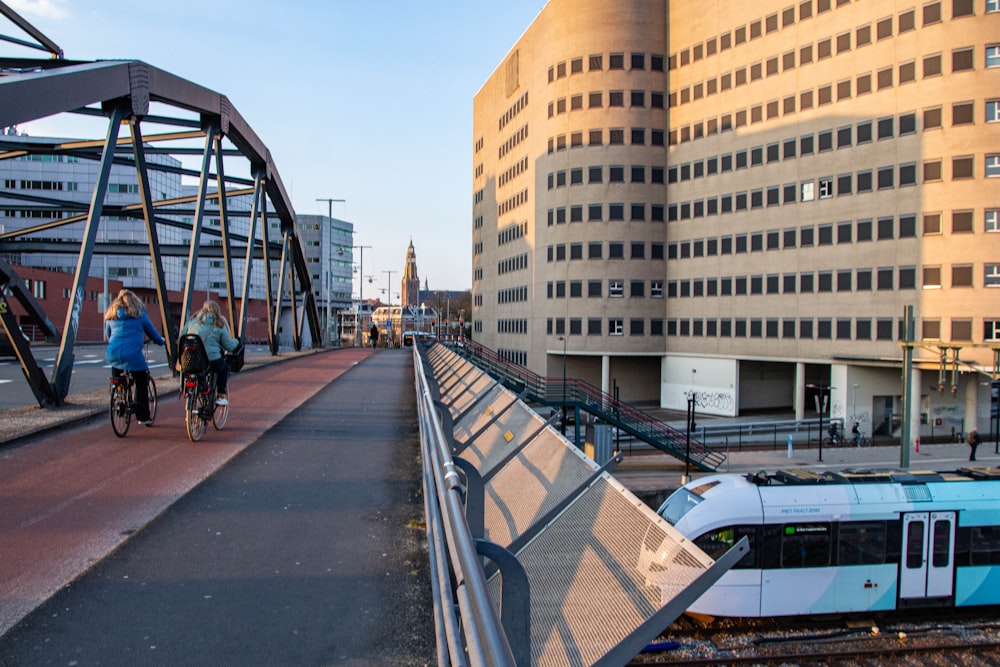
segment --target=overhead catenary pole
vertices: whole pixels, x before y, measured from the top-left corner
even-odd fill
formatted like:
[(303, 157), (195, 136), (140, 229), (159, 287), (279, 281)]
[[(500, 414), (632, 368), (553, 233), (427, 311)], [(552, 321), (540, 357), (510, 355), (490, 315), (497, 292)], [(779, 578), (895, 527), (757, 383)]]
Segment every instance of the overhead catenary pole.
[(910, 454), (909, 449), (911, 433), (910, 419), (912, 407), (912, 369), (914, 332), (913, 305), (909, 305), (904, 308), (903, 335), (903, 347), (902, 390), (902, 415), (900, 449), (900, 467), (904, 469), (908, 468), (910, 464)]
[[(323, 247), (322, 261), (323, 267), (323, 289), (321, 293), (325, 301), (326, 319), (323, 346), (331, 347), (331, 321), (332, 271), (332, 258), (330, 252), (330, 246), (332, 242), (333, 223), (332, 210), (332, 202), (345, 203), (346, 199), (324, 198), (317, 198), (316, 202), (328, 202), (328, 216), (327, 223), (321, 230), (320, 236)], [(329, 238), (324, 239), (329, 228)]]

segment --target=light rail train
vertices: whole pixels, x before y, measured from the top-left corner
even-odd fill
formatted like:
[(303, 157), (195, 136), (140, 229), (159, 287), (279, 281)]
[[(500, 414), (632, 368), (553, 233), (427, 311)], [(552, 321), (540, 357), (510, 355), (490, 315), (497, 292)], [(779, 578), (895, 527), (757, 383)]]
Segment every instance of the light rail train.
[(1000, 468), (969, 468), (946, 472), (853, 469), (837, 473), (786, 469), (773, 474), (718, 474), (696, 479), (670, 495), (656, 512), (707, 553), (716, 557), (747, 535), (751, 551), (690, 607), (689, 611), (713, 616), (764, 617), (878, 611), (917, 607), (957, 607), (1000, 604)]

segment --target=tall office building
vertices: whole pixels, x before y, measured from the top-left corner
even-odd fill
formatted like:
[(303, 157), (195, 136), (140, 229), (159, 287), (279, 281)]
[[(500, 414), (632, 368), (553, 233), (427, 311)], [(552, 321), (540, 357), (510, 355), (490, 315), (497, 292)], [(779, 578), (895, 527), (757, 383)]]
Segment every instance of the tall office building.
[(605, 389), (620, 388), (622, 398), (683, 410), (693, 391), (703, 412), (731, 415), (753, 409), (791, 409), (805, 417), (823, 399), (831, 416), (860, 421), (865, 433), (899, 428), (905, 309), (915, 310), (914, 423), (926, 416), (925, 428), (958, 429), (989, 422), (989, 394), (982, 382), (995, 367), (1000, 334), (1000, 9), (998, 0), (946, 0), (918, 3), (886, 0), (809, 0), (790, 2), (720, 0), (550, 0), (474, 98), (473, 152), (473, 337), (541, 374), (558, 374), (562, 368)]

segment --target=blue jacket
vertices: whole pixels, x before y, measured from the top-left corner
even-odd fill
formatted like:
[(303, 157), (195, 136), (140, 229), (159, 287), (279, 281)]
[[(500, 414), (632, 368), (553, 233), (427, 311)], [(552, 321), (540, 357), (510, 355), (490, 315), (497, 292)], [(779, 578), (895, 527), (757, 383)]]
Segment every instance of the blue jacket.
[(233, 351), (239, 346), (239, 341), (231, 336), (227, 327), (220, 327), (214, 326), (214, 315), (207, 313), (203, 321), (199, 323), (197, 316), (191, 319), (181, 331), (179, 335), (196, 334), (200, 336), (204, 344), (209, 360), (213, 361), (222, 358), (224, 351)]
[(145, 309), (139, 317), (131, 317), (124, 308), (118, 308), (117, 319), (106, 321), (106, 329), (109, 341), (106, 351), (106, 363), (115, 368), (131, 371), (148, 371), (148, 364), (143, 353), (144, 336), (149, 338), (158, 345), (164, 345), (165, 341), (153, 325)]

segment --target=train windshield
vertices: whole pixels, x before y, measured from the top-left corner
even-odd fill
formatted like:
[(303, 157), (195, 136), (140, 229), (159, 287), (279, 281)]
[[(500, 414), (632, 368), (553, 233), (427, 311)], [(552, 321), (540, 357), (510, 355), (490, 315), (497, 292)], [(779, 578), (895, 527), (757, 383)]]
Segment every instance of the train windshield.
[(693, 508), (702, 502), (702, 495), (709, 489), (715, 486), (719, 482), (711, 482), (696, 487), (679, 489), (668, 497), (666, 501), (661, 505), (657, 512), (661, 516), (670, 524), (674, 525)]

